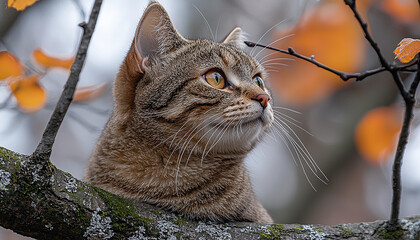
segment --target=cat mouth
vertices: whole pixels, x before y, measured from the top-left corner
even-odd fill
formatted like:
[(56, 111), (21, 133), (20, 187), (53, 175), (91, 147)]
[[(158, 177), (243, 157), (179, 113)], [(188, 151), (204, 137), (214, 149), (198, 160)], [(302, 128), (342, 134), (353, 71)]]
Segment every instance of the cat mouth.
[(223, 124), (218, 123), (214, 123), (210, 124), (210, 127), (215, 128), (220, 128), (231, 129), (241, 127), (241, 128), (248, 127), (252, 127), (259, 124), (264, 125), (264, 122), (262, 116), (260, 116), (255, 118), (244, 120), (245, 119), (234, 121), (236, 122), (231, 122), (227, 121), (227, 123)]
[(248, 121), (241, 123), (241, 126), (244, 127), (252, 126), (258, 124), (263, 124), (263, 120), (261, 115), (260, 117), (258, 117), (254, 119), (252, 119)]

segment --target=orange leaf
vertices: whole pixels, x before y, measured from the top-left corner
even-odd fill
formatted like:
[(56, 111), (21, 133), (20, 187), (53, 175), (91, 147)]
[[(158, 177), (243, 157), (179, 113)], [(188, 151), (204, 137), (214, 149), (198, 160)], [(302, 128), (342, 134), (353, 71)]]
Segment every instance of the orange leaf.
[(355, 142), (360, 154), (370, 162), (376, 164), (382, 163), (389, 155), (393, 153), (396, 147), (398, 135), (401, 128), (402, 121), (399, 109), (395, 107), (381, 107), (369, 111), (359, 122), (356, 128), (355, 137)]
[(398, 47), (394, 50), (394, 54), (397, 56), (394, 58), (398, 58), (402, 63), (407, 63), (411, 61), (420, 51), (420, 40), (417, 39), (405, 38), (398, 44)]
[(5, 79), (12, 76), (18, 76), (22, 74), (24, 70), (24, 68), (17, 58), (13, 55), (6, 51), (2, 51), (1, 53), (0, 51), (0, 80), (4, 80)]
[(34, 4), (34, 3), (39, 0), (8, 0), (8, 7), (12, 7), (19, 11), (21, 11), (25, 10), (25, 8)]
[(34, 49), (33, 55), (34, 59), (41, 65), (44, 67), (60, 67), (66, 69), (70, 69), (74, 60), (74, 58), (64, 59), (57, 58), (46, 55), (41, 49), (36, 49), (35, 51)]
[[(275, 39), (285, 38), (273, 44), (274, 48), (287, 49), (292, 46), (295, 51), (303, 55), (310, 56), (314, 55), (316, 60), (328, 66), (341, 71), (348, 72), (352, 72), (357, 71), (362, 64), (365, 56), (363, 35), (357, 22), (352, 14), (345, 5), (337, 1), (333, 1), (328, 3), (322, 4), (306, 12), (302, 18), (294, 28), (278, 31), (275, 35)], [(273, 70), (270, 77), (270, 82), (278, 97), (285, 102), (301, 105), (310, 105), (332, 94), (335, 90), (344, 86), (343, 82), (340, 78), (333, 74), (304, 61), (297, 59), (281, 62), (289, 65), (286, 67), (279, 67), (275, 65), (270, 66), (271, 62), (275, 64), (277, 58), (294, 58), (285, 55), (276, 53), (271, 56), (269, 61), (266, 66), (269, 72)]]
[(17, 100), (19, 108), (26, 113), (32, 113), (37, 111), (44, 107), (46, 103), (47, 98), (47, 94), (45, 90), (38, 84), (39, 76), (34, 74), (33, 76), (28, 76), (16, 78), (10, 83), (10, 88)]
[(105, 90), (106, 90), (107, 86), (108, 85), (104, 83), (104, 84), (88, 86), (81, 87), (77, 88), (74, 94), (73, 100), (76, 101), (86, 101), (95, 99), (102, 95)]
[(386, 12), (396, 19), (404, 23), (412, 23), (416, 22), (420, 20), (420, 11), (419, 4), (417, 1), (413, 0), (386, 0), (382, 2), (382, 7), (384, 10)]

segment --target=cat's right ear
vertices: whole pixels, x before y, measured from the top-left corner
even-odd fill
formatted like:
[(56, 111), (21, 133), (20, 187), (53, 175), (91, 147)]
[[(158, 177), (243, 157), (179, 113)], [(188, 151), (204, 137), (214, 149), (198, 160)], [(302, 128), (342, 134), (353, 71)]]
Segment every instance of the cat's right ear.
[(240, 49), (244, 49), (245, 48), (245, 44), (244, 42), (245, 38), (245, 34), (240, 27), (235, 27), (229, 34), (222, 42), (222, 43), (226, 44), (230, 44)]
[(134, 39), (134, 47), (139, 70), (144, 73), (151, 61), (155, 61), (162, 57), (162, 55), (179, 46), (187, 40), (180, 35), (175, 28), (163, 6), (153, 1), (146, 9), (137, 27)]

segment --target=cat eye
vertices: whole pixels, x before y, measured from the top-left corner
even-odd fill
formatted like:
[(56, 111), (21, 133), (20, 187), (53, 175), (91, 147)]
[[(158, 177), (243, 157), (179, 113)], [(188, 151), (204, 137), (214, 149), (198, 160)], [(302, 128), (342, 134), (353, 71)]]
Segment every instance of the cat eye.
[(256, 85), (257, 85), (262, 89), (264, 89), (264, 83), (262, 78), (260, 78), (262, 77), (258, 75), (254, 77), (254, 81)]
[(214, 87), (219, 89), (223, 89), (226, 85), (226, 82), (224, 77), (222, 73), (219, 71), (215, 69), (213, 69), (204, 74), (203, 77), (210, 85)]

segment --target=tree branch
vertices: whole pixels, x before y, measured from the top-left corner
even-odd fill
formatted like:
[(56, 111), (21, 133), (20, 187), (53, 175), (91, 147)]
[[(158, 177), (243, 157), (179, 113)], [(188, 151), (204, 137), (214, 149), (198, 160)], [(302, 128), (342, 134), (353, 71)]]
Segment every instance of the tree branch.
[(398, 221), (400, 209), (401, 193), (401, 171), (402, 161), (404, 153), (405, 147), (408, 141), (410, 124), (413, 117), (413, 110), (415, 103), (415, 96), (420, 80), (420, 56), (418, 53), (417, 58), (417, 71), (414, 79), (407, 94), (408, 95), (407, 99), (404, 99), (406, 104), (403, 125), (400, 134), (396, 154), (394, 160), (392, 174), (392, 186), (393, 190), (392, 205), (391, 212), (390, 223), (394, 228), (398, 225)]
[(359, 239), (382, 239), (388, 236), (395, 236), (399, 239), (417, 239), (420, 235), (420, 216), (401, 220), (401, 229), (389, 232), (387, 221), (379, 221), (368, 223), (357, 223), (332, 226), (288, 224), (281, 224), (263, 225), (254, 223), (236, 222), (220, 224), (207, 222), (188, 220), (179, 215), (165, 211), (157, 207), (143, 203), (125, 199), (75, 179), (71, 175), (53, 167), (51, 176), (45, 177), (42, 173), (42, 165), (31, 160), (27, 156), (21, 155), (0, 147), (0, 225), (10, 229), (20, 234), (39, 239), (190, 239), (264, 239), (342, 239), (346, 238)]
[(79, 24), (84, 30), (76, 57), (71, 69), (69, 77), (65, 85), (61, 96), (51, 117), (43, 134), (41, 141), (32, 155), (33, 160), (46, 164), (49, 160), (56, 135), (73, 98), (74, 92), (79, 79), (80, 73), (83, 67), (90, 41), (95, 28), (96, 23), (102, 2), (102, 0), (95, 0), (89, 19), (88, 23), (84, 23)]
[(380, 49), (376, 41), (374, 41), (372, 36), (369, 32), (368, 27), (368, 23), (364, 22), (356, 7), (356, 0), (344, 0), (345, 4), (349, 6), (358, 22), (362, 29), (364, 33), (364, 36), (376, 53), (381, 65), (382, 66), (392, 74), (394, 82), (395, 82), (400, 92), (401, 96), (405, 99), (408, 97), (407, 92), (398, 73), (395, 69), (392, 69), (390, 65), (382, 54)]
[[(358, 81), (362, 80), (367, 77), (381, 72), (388, 71), (384, 66), (373, 69), (367, 70), (363, 72), (359, 73), (351, 73), (339, 71), (335, 69), (329, 67), (315, 60), (314, 56), (310, 57), (310, 58), (297, 53), (295, 51), (293, 48), (288, 48), (288, 51), (260, 44), (255, 43), (250, 41), (243, 41), (249, 47), (262, 47), (271, 50), (279, 52), (299, 58), (330, 72), (340, 77), (342, 80), (347, 81), (351, 79), (354, 79)], [(416, 61), (407, 65), (397, 66), (390, 66), (391, 71), (401, 71), (405, 70), (418, 62)]]

